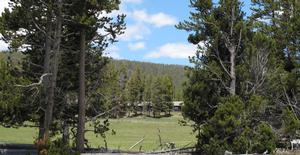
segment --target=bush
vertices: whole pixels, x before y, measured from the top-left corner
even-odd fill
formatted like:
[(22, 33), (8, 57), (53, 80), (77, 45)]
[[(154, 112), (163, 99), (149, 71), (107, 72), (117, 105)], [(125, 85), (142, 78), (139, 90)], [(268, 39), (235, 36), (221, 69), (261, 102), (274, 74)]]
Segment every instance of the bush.
[(80, 153), (76, 152), (69, 147), (70, 146), (65, 145), (61, 139), (58, 139), (54, 141), (49, 144), (48, 154), (51, 155), (80, 155)]
[[(265, 123), (259, 122), (255, 125), (251, 124), (251, 117), (246, 117), (248, 109), (246, 109), (245, 104), (239, 97), (235, 96), (233, 97), (229, 97), (222, 100), (213, 116), (209, 119), (207, 123), (202, 125), (198, 137), (198, 146), (200, 150), (203, 154), (224, 154), (225, 151), (232, 151), (235, 153), (262, 153), (267, 150), (270, 154), (275, 149), (276, 145), (276, 137), (271, 128)], [(251, 109), (259, 109), (257, 105), (257, 107)]]
[(48, 141), (46, 143), (46, 141), (42, 139), (35, 141), (35, 145), (36, 145), (39, 152), (39, 154), (44, 155), (80, 155), (80, 154), (71, 149), (68, 145), (64, 144), (62, 140), (60, 139), (58, 139), (52, 142)]
[(265, 152), (267, 149), (268, 153), (269, 153), (273, 152), (276, 147), (276, 143), (277, 139), (274, 133), (270, 127), (266, 123), (262, 123), (257, 126), (257, 127), (254, 138), (254, 144), (252, 150), (252, 152), (261, 153)]
[(227, 144), (222, 143), (218, 138), (214, 137), (212, 138), (210, 138), (208, 144), (204, 144), (203, 147), (203, 152), (205, 152), (205, 154), (218, 155), (223, 155), (225, 150), (226, 150), (226, 146), (225, 145)]
[(290, 137), (291, 138), (298, 138), (300, 137), (299, 133), (300, 127), (300, 123), (296, 116), (294, 114), (291, 110), (287, 108), (287, 109), (284, 110), (283, 115), (284, 132), (284, 134)]
[(209, 120), (207, 124), (202, 127), (202, 132), (200, 132), (199, 140), (200, 144), (198, 144), (201, 150), (205, 154), (224, 154), (225, 150), (231, 151), (234, 147), (234, 141), (235, 137), (239, 136), (240, 132), (243, 131), (242, 121), (242, 117), (244, 106), (243, 102), (239, 98), (235, 96), (236, 97), (231, 97), (223, 99), (218, 108), (211, 119)]

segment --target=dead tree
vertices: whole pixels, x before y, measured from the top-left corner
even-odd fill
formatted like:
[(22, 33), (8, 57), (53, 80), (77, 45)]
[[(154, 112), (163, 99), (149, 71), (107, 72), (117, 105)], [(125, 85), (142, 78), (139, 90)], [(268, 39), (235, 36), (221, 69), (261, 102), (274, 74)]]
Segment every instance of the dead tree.
[(48, 139), (50, 127), (52, 121), (53, 113), (54, 101), (54, 97), (57, 79), (58, 68), (60, 56), (61, 33), (62, 33), (62, 0), (57, 0), (56, 3), (57, 5), (56, 22), (54, 34), (53, 49), (53, 53), (52, 57), (50, 61), (50, 70), (52, 74), (49, 83), (48, 100), (46, 109), (45, 113), (44, 126), (44, 139)]

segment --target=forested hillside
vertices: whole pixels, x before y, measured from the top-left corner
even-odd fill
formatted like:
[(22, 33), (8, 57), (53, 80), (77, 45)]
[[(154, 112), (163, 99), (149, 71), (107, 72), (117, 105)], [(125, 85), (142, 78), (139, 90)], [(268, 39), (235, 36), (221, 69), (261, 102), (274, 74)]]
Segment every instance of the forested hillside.
[(122, 69), (120, 68), (124, 67), (127, 69), (129, 77), (138, 67), (141, 70), (145, 77), (150, 77), (150, 76), (154, 77), (163, 76), (168, 76), (172, 78), (175, 89), (176, 99), (181, 99), (182, 95), (182, 84), (185, 80), (186, 79), (185, 75), (184, 66), (179, 65), (167, 64), (160, 64), (145, 62), (134, 61), (122, 60), (112, 60), (110, 63), (114, 65), (116, 69)]
[[(166, 76), (171, 77), (174, 87), (174, 99), (177, 100), (182, 100), (182, 85), (183, 83), (186, 79), (184, 68), (185, 67), (181, 65), (167, 64), (161, 64), (146, 62), (135, 61), (123, 60), (112, 60), (114, 59), (110, 60), (108, 66), (113, 65), (115, 70), (120, 70), (125, 69), (127, 73), (128, 78), (130, 78), (133, 72), (138, 68), (140, 69), (142, 73), (145, 78), (153, 78), (157, 77)], [(2, 51), (4, 52), (0, 52), (0, 60), (6, 60), (4, 61), (10, 60), (15, 63), (20, 63), (21, 61), (24, 56), (22, 53), (18, 52), (6, 52)]]

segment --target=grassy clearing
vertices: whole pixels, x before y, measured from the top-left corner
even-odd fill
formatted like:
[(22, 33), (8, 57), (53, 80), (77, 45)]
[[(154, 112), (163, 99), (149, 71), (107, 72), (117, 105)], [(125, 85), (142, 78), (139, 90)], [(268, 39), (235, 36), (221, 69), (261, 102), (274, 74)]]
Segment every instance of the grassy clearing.
[[(156, 119), (155, 118), (143, 117), (130, 118), (114, 119), (110, 120), (111, 125), (111, 129), (114, 129), (116, 131), (116, 135), (111, 135), (111, 133), (107, 133), (107, 142), (109, 148), (117, 149), (126, 150), (142, 138), (145, 137), (144, 142), (137, 146), (132, 150), (138, 150), (142, 144), (142, 150), (146, 151), (150, 151), (158, 149), (159, 142), (158, 133), (159, 128), (161, 137), (163, 143), (170, 142), (174, 142), (177, 147), (181, 147), (195, 141), (194, 135), (192, 135), (192, 129), (189, 127), (183, 127), (178, 124), (178, 120), (183, 118), (179, 113), (175, 113), (172, 117)], [(37, 134), (37, 128), (27, 128), (11, 129), (0, 127), (0, 142), (23, 143), (32, 143)], [(93, 133), (89, 132), (85, 135), (89, 142), (93, 147), (105, 146), (102, 137), (96, 137)]]
[(0, 142), (15, 143), (32, 144), (33, 144), (34, 141), (38, 134), (38, 132), (37, 128), (24, 127), (20, 128), (5, 128), (1, 126), (0, 127)]

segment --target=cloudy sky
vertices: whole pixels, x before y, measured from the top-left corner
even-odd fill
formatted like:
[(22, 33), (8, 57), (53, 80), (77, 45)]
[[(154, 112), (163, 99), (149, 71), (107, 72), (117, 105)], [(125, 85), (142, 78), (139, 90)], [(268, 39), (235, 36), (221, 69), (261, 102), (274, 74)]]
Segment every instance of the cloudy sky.
[[(188, 32), (177, 30), (174, 25), (181, 21), (188, 19), (190, 10), (189, 5), (189, 0), (123, 0), (119, 11), (118, 11), (113, 14), (124, 13), (127, 15), (126, 20), (127, 28), (124, 34), (118, 38), (119, 42), (118, 42), (110, 46), (106, 51), (111, 57), (118, 59), (125, 59), (143, 61), (159, 63), (188, 65), (188, 56), (194, 55), (196, 48), (195, 46), (188, 43), (187, 40)], [(8, 0), (0, 0), (0, 12), (2, 12), (4, 7), (8, 7)], [(4, 50), (7, 49), (7, 45), (0, 40), (0, 50)], [(245, 0), (245, 9), (248, 13), (249, 1), (251, 0)]]

